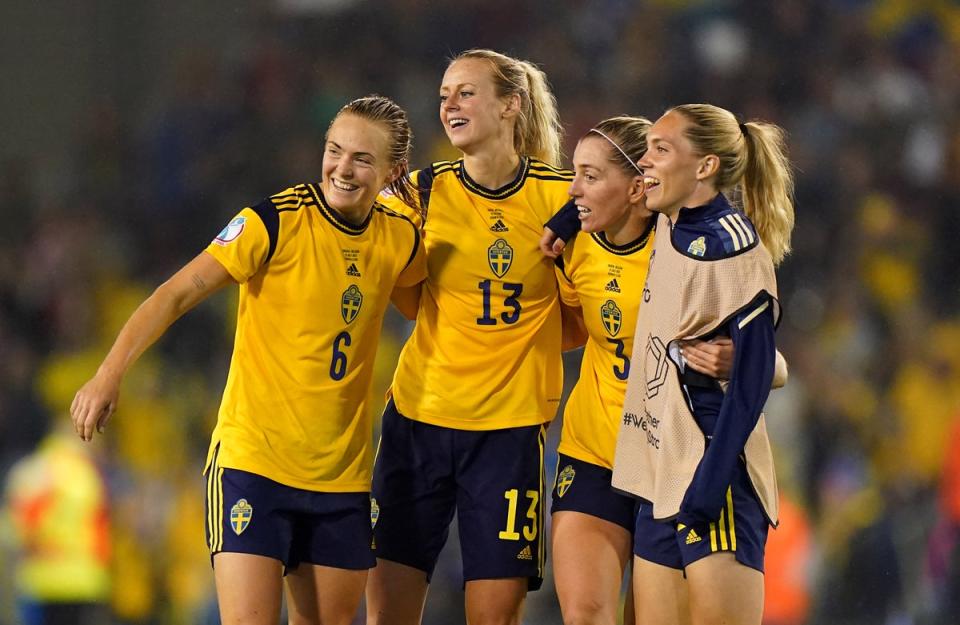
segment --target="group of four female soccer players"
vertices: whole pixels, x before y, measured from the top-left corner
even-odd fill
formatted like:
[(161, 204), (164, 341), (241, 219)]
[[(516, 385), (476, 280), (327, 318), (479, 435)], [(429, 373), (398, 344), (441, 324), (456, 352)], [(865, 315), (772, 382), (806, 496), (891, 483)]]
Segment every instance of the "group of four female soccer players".
[[(114, 413), (124, 372), (178, 317), (225, 284), (241, 285), (234, 353), (206, 465), (207, 535), (223, 623), (276, 623), (285, 587), (290, 623), (348, 624), (366, 591), (368, 624), (419, 624), (433, 570), (455, 512), (458, 518), (468, 624), (520, 623), (526, 592), (540, 587), (546, 558), (544, 446), (546, 428), (557, 412), (562, 386), (561, 348), (586, 344), (580, 376), (565, 411), (553, 497), (552, 549), (557, 590), (565, 623), (617, 623), (622, 576), (632, 560), (634, 593), (623, 618), (641, 623), (761, 622), (763, 549), (768, 526), (776, 522), (776, 487), (761, 412), (775, 373), (774, 329), (779, 316), (773, 267), (788, 250), (792, 223), (791, 178), (778, 128), (757, 122), (742, 125), (730, 112), (708, 105), (676, 106), (654, 123), (635, 116), (602, 120), (578, 142), (572, 171), (560, 169), (561, 125), (544, 73), (531, 64), (488, 50), (469, 50), (451, 60), (440, 85), (440, 118), (448, 138), (463, 158), (408, 172), (412, 135), (404, 111), (385, 97), (369, 96), (344, 105), (327, 130), (321, 182), (297, 185), (239, 212), (204, 251), (153, 292), (127, 322), (97, 373), (78, 393), (70, 410), (79, 435), (89, 441)], [(375, 461), (371, 447), (373, 422), (366, 405), (381, 322), (390, 300), (416, 324), (398, 360)], [(582, 227), (554, 263), (552, 230), (571, 233)], [(726, 199), (736, 189), (742, 208)]]

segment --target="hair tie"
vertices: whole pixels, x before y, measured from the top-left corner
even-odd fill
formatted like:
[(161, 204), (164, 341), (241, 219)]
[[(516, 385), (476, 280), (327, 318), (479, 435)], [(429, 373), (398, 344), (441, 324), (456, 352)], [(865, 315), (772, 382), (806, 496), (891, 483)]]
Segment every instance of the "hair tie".
[(738, 123), (739, 127), (742, 133), (745, 137), (749, 134), (748, 130), (748, 126), (744, 123)]
[(641, 176), (643, 176), (643, 171), (626, 153), (618, 144), (605, 134), (596, 128), (591, 128), (589, 132), (596, 133), (608, 141), (612, 146), (616, 148)]

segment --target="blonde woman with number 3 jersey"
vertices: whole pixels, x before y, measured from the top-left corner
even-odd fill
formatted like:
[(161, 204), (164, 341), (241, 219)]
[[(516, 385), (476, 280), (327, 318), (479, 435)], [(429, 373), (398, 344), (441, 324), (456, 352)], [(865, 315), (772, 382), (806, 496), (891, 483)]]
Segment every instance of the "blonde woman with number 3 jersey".
[(471, 50), (456, 57), (448, 66), (440, 86), (439, 116), (450, 141), (464, 156), (456, 161), (436, 163), (416, 172), (429, 275), (424, 285), (408, 294), (408, 314), (416, 317), (416, 326), (400, 357), (383, 423), (374, 473), (376, 567), (372, 572), (367, 594), (368, 623), (419, 624), (431, 575), (454, 514), (458, 515), (467, 619), (472, 624), (519, 623), (526, 592), (541, 585), (544, 561), (544, 430), (557, 410), (562, 384), (560, 312), (552, 263), (537, 250), (543, 223), (566, 201), (571, 172), (558, 169), (560, 129), (554, 100), (543, 73), (533, 65), (487, 50)]
[(327, 131), (320, 184), (300, 184), (238, 213), (205, 250), (154, 292), (129, 319), (94, 378), (78, 391), (71, 410), (76, 430), (86, 441), (103, 428), (116, 407), (122, 376), (138, 357), (182, 314), (228, 283), (241, 285), (234, 352), (207, 463), (207, 532), (222, 622), (276, 625), (285, 585), (290, 624), (349, 624), (356, 614), (373, 556), (371, 549), (370, 498), (372, 421), (366, 404), (383, 316), (393, 289), (418, 283), (425, 277), (425, 256), (417, 228), (408, 219), (374, 202), (386, 184), (413, 203), (411, 191), (405, 185), (411, 135), (405, 112), (387, 98), (372, 96), (355, 100), (341, 109)]

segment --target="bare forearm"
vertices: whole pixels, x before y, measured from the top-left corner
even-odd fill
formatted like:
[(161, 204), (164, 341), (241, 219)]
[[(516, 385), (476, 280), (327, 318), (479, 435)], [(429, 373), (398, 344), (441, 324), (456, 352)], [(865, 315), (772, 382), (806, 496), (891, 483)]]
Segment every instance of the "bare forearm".
[(219, 263), (207, 254), (200, 254), (156, 289), (137, 309), (123, 327), (110, 351), (101, 365), (98, 373), (113, 376), (117, 379), (123, 376), (132, 364), (155, 342), (160, 338), (173, 322), (230, 281), (229, 275)]
[(123, 327), (99, 369), (98, 374), (106, 374), (118, 379), (122, 378), (132, 364), (157, 340), (162, 336), (169, 326), (188, 310), (184, 303), (173, 296), (165, 284), (157, 288), (136, 310)]
[(76, 430), (83, 440), (91, 441), (94, 431), (101, 431), (115, 410), (118, 401), (120, 383), (123, 376), (140, 355), (162, 335), (173, 322), (213, 292), (231, 281), (231, 277), (224, 267), (206, 252), (200, 254), (155, 291), (147, 300), (142, 303), (125, 324), (96, 375), (78, 391), (71, 405), (71, 415)]

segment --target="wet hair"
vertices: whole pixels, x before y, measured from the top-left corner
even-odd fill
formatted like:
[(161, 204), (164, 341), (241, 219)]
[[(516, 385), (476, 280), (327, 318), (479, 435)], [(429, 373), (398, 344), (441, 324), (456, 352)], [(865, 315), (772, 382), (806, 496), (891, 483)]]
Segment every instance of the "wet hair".
[(389, 132), (388, 158), (391, 167), (400, 166), (400, 175), (393, 181), (388, 184), (388, 189), (409, 206), (416, 209), (415, 189), (409, 175), (409, 164), (411, 155), (413, 135), (405, 110), (388, 98), (378, 95), (369, 95), (354, 100), (343, 106), (331, 122), (330, 127), (341, 115), (350, 114), (369, 121), (382, 124)]
[(759, 121), (740, 123), (731, 111), (707, 104), (689, 104), (671, 108), (668, 112), (675, 112), (683, 116), (689, 123), (684, 133), (698, 155), (716, 155), (719, 160), (716, 187), (723, 192), (739, 191), (744, 212), (755, 226), (776, 265), (790, 252), (790, 238), (794, 223), (793, 177), (785, 146), (785, 131), (776, 125)]
[(588, 131), (584, 138), (595, 135), (605, 139), (610, 145), (610, 153), (609, 161), (617, 165), (629, 176), (642, 175), (638, 162), (647, 149), (647, 133), (652, 124), (648, 119), (641, 117), (635, 117), (623, 115), (606, 119), (600, 122)]
[(514, 131), (514, 147), (519, 155), (532, 156), (553, 166), (559, 166), (562, 158), (561, 147), (562, 126), (560, 122), (556, 99), (551, 90), (544, 72), (531, 62), (516, 59), (494, 51), (485, 49), (471, 49), (458, 55), (451, 60), (450, 64), (463, 59), (477, 59), (486, 61), (490, 66), (497, 97), (519, 96), (520, 110)]

